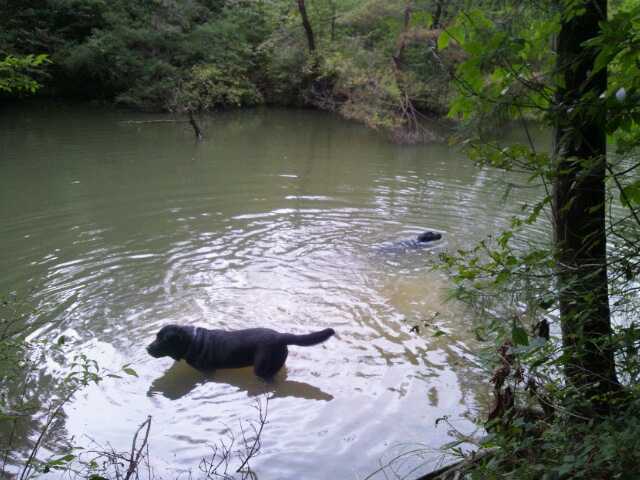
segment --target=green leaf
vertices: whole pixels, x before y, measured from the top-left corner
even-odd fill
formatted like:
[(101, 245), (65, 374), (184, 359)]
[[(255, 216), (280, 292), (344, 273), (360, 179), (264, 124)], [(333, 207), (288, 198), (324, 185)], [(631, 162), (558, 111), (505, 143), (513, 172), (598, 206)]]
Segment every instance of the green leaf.
[(133, 368), (125, 366), (122, 369), (123, 372), (131, 376), (139, 377), (136, 371)]
[(534, 370), (538, 367), (544, 364), (548, 361), (548, 358), (546, 357), (541, 357), (532, 362), (529, 368), (532, 370)]
[(498, 285), (502, 284), (509, 280), (510, 276), (510, 271), (505, 269), (501, 271), (496, 275), (495, 282)]
[(528, 346), (529, 342), (527, 332), (523, 328), (518, 325), (514, 324), (512, 328), (512, 339), (515, 345), (519, 345)]
[(624, 205), (629, 206), (636, 205), (640, 204), (640, 180), (639, 180), (623, 188), (620, 196), (620, 200)]
[(437, 49), (439, 50), (443, 50), (447, 48), (451, 37), (449, 35), (446, 31), (443, 31), (438, 38), (437, 43)]
[(594, 67), (591, 73), (591, 77), (608, 66), (615, 54), (617, 54), (620, 47), (614, 44), (615, 45), (604, 45), (598, 53), (594, 63)]
[(453, 40), (457, 41), (457, 42), (462, 44), (464, 41), (465, 37), (465, 33), (464, 26), (460, 24), (452, 26), (447, 30), (448, 34), (451, 38)]
[(72, 454), (68, 454), (59, 458), (51, 460), (47, 462), (47, 467), (52, 467), (55, 469), (59, 469), (56, 467), (59, 467), (74, 460), (76, 456)]

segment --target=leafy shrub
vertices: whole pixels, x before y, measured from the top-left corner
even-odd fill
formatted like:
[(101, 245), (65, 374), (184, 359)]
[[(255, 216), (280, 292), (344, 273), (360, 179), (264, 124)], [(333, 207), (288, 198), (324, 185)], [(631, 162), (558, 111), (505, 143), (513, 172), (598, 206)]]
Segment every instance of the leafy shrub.
[(251, 106), (262, 102), (262, 96), (255, 86), (249, 79), (245, 71), (240, 67), (225, 70), (213, 64), (202, 64), (192, 67), (189, 77), (183, 82), (175, 99), (173, 108), (177, 110), (199, 111), (225, 107), (232, 107)]

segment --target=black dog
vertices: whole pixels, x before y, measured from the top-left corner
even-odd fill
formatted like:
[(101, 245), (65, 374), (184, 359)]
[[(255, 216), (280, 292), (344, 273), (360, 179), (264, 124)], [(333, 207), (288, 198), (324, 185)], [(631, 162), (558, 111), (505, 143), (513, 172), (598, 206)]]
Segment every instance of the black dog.
[(442, 239), (443, 235), (440, 233), (432, 231), (425, 231), (413, 238), (393, 242), (389, 242), (381, 245), (377, 250), (381, 252), (394, 254), (405, 253), (408, 251), (426, 248), (432, 245), (432, 242)]
[(434, 232), (430, 231), (426, 231), (417, 236), (417, 241), (422, 243), (429, 242), (442, 239), (442, 235), (439, 233)]
[(309, 346), (324, 342), (336, 332), (330, 328), (304, 335), (286, 334), (265, 328), (257, 328), (234, 331), (213, 330), (197, 327), (186, 327), (175, 325), (164, 326), (158, 333), (156, 340), (147, 347), (148, 354), (156, 358), (169, 356), (175, 360), (185, 359), (188, 364), (199, 370), (208, 371), (220, 368), (239, 368), (253, 365), (255, 374), (266, 379), (273, 377), (284, 364), (288, 354), (287, 345)]

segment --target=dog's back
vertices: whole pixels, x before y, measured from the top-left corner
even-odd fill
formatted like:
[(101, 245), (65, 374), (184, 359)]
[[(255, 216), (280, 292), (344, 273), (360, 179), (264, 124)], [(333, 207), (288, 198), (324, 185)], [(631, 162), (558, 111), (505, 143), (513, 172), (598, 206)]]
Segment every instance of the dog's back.
[(323, 342), (336, 333), (330, 328), (319, 331), (301, 335), (281, 333), (267, 328), (254, 328), (234, 331), (212, 330), (198, 327), (193, 329), (192, 340), (184, 358), (193, 367), (203, 370), (212, 370), (218, 368), (238, 368), (254, 365), (256, 373), (260, 376), (267, 377), (274, 375), (283, 365), (288, 354), (287, 345), (310, 346)]

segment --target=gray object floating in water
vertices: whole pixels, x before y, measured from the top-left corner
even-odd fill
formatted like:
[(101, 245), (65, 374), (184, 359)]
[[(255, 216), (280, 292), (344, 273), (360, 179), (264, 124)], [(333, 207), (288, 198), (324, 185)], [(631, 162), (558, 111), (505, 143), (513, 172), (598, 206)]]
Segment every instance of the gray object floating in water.
[(432, 245), (436, 241), (442, 239), (442, 234), (437, 232), (429, 231), (424, 231), (416, 237), (411, 239), (397, 241), (397, 242), (383, 244), (379, 249), (383, 252), (388, 252), (392, 253), (397, 252), (401, 252), (412, 249), (426, 248)]

